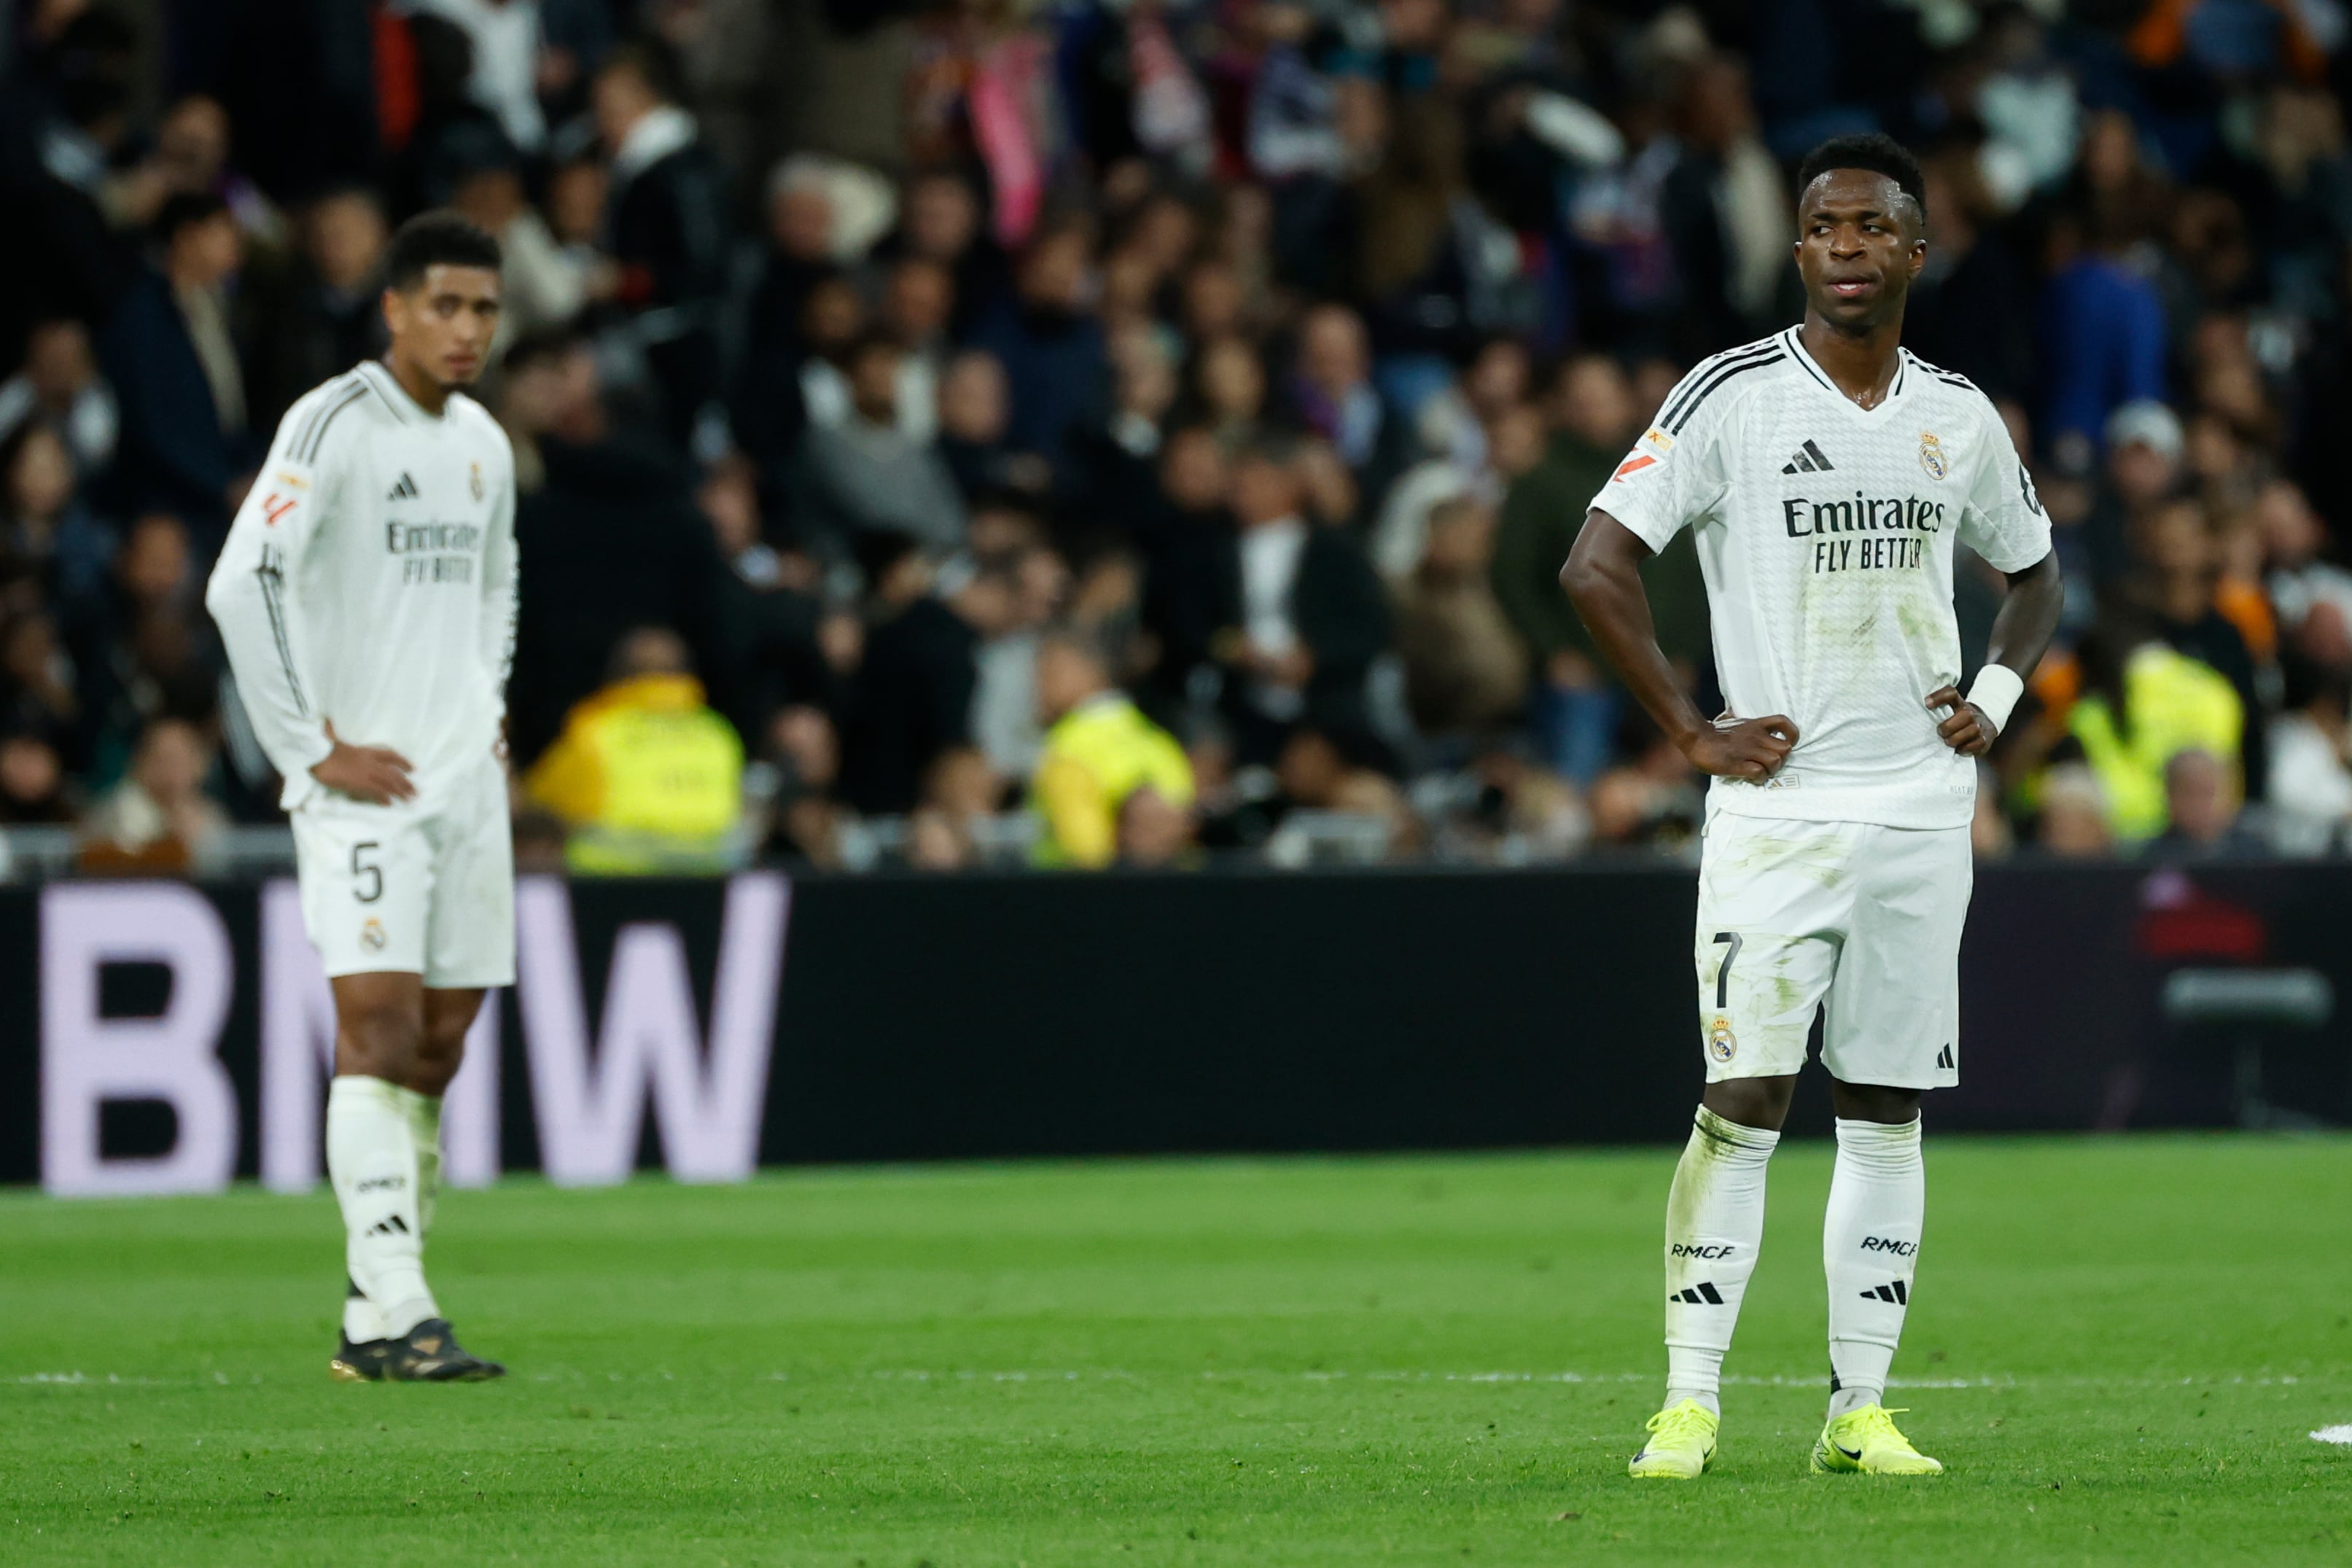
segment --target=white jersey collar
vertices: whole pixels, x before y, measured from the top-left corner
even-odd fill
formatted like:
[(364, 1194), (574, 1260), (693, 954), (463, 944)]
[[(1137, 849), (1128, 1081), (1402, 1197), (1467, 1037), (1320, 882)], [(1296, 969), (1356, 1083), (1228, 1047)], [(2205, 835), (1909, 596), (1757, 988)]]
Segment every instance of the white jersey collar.
[(1875, 408), (1864, 409), (1835, 384), (1833, 379), (1816, 362), (1801, 343), (1800, 328), (1794, 327), (1784, 329), (1779, 337), (1799, 368), (1854, 417), (1874, 423), (1885, 417), (1901, 402), (1911, 383), (1910, 357), (1898, 349), (1896, 371), (1886, 395)]
[(359, 367), (360, 373), (384, 400), (396, 416), (408, 423), (437, 423), (446, 415), (448, 404), (446, 399), (442, 413), (437, 414), (425, 409), (406, 392), (388, 368), (378, 360), (363, 361)]

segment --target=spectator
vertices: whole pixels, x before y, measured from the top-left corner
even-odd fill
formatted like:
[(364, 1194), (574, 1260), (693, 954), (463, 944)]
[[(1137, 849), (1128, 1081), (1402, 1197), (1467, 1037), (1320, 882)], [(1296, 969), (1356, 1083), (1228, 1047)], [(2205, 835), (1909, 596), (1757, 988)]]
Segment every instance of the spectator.
[(1415, 434), (1372, 384), (1370, 348), (1361, 319), (1345, 307), (1328, 305), (1309, 311), (1301, 325), (1297, 360), (1288, 390), (1289, 400), (1300, 423), (1333, 444), (1357, 479), (1369, 507), (1377, 508), (1393, 482), (1417, 455)]
[(499, 240), (502, 260), (502, 306), (494, 356), (521, 338), (573, 323), (592, 301), (608, 298), (619, 283), (616, 269), (603, 257), (565, 247), (528, 198), (519, 161), (503, 150), (496, 150), (465, 172), (453, 193), (452, 206)]
[(962, 543), (965, 511), (951, 472), (933, 445), (908, 436), (898, 419), (898, 401), (903, 355), (896, 342), (871, 335), (851, 349), (845, 363), (850, 405), (848, 419), (838, 424), (815, 423), (803, 435), (799, 466), (804, 488), (797, 512), (809, 542), (839, 556), (860, 532), (885, 530), (909, 534), (941, 553)]
[(116, 547), (111, 531), (79, 501), (70, 453), (56, 428), (45, 422), (29, 422), (0, 442), (0, 595), (13, 597), (16, 584), (70, 618), (81, 612), (103, 590), (105, 574)]
[(724, 285), (726, 217), (722, 178), (698, 137), (693, 117), (677, 103), (665, 69), (647, 49), (625, 46), (606, 57), (593, 81), (594, 120), (612, 162), (609, 223), (619, 275), (617, 294), (664, 400), (665, 422), (672, 437), (706, 452), (725, 434), (713, 402), (719, 391), (719, 358), (714, 309)]
[(614, 651), (605, 686), (572, 711), (557, 741), (530, 770), (525, 785), (529, 798), (563, 821), (570, 833), (566, 862), (574, 872), (598, 876), (720, 870), (740, 859), (743, 750), (735, 729), (706, 703), (704, 687), (692, 674), (686, 641), (667, 629), (647, 627), (630, 632)]
[(1010, 390), (1001, 363), (984, 350), (964, 350), (949, 361), (939, 384), (940, 454), (967, 502), (974, 501), (985, 490), (1009, 488), (1041, 494), (1050, 486), (1052, 475), (1041, 457), (1013, 449), (1007, 437), (1011, 423)]
[(117, 479), (127, 508), (157, 507), (176, 512), (209, 542), (220, 538), (252, 476), (244, 372), (230, 329), (226, 287), (242, 262), (242, 240), (226, 204), (215, 196), (188, 194), (168, 199), (156, 224), (162, 267), (145, 274), (118, 306), (100, 340), (100, 354), (121, 404), (122, 426)]
[(790, 862), (835, 869), (843, 862), (843, 829), (850, 815), (836, 799), (841, 763), (839, 736), (828, 714), (813, 706), (798, 706), (782, 708), (771, 725), (765, 759), (777, 775), (763, 853)]
[(2321, 558), (2327, 542), (2326, 528), (2298, 486), (2283, 479), (2264, 486), (2252, 508), (2269, 568), (2265, 584), (2286, 638), (2305, 657), (2345, 675), (2352, 673), (2352, 570)]
[(1072, 432), (1100, 419), (1108, 400), (1109, 369), (1104, 336), (1087, 304), (1088, 240), (1075, 227), (1045, 230), (1033, 241), (1019, 265), (1016, 299), (997, 307), (975, 324), (970, 342), (992, 353), (1006, 371), (1011, 392), (1010, 439), (1014, 446), (1044, 456), (1058, 479), (1067, 473)]
[(77, 821), (67, 772), (57, 747), (38, 730), (17, 729), (0, 734), (0, 826), (53, 826), (68, 824)]
[(2193, 747), (2176, 752), (2166, 763), (2163, 775), (2167, 818), (2166, 830), (2149, 844), (2149, 854), (2163, 860), (2204, 860), (2256, 858), (2268, 852), (2265, 845), (2240, 821), (2240, 801), (2230, 766), (2211, 752)]
[(1012, 626), (1018, 611), (1017, 587), (1001, 571), (978, 571), (944, 595), (935, 591), (935, 570), (913, 535), (875, 531), (861, 540), (859, 554), (874, 600), (874, 622), (856, 678), (845, 735), (844, 793), (849, 803), (866, 815), (902, 815), (916, 807), (930, 770), (943, 753), (971, 745), (978, 651), (982, 640)]
[(1136, 806), (1136, 796), (1148, 793), (1180, 814), (1188, 811), (1194, 797), (1192, 766), (1172, 737), (1150, 722), (1111, 682), (1114, 660), (1098, 639), (1066, 625), (1046, 633), (1038, 649), (1037, 679), (1040, 713), (1051, 724), (1031, 792), (1031, 809), (1043, 826), (1034, 858), (1040, 865), (1095, 870), (1119, 857), (1123, 825), (1131, 806), (1137, 810), (1131, 835), (1144, 841), (1146, 858), (1159, 864), (1172, 857), (1163, 825), (1150, 806)]
[(1302, 487), (1292, 449), (1262, 442), (1243, 453), (1233, 469), (1231, 505), (1239, 532), (1223, 547), (1223, 617), (1211, 651), (1228, 672), (1227, 709), (1246, 759), (1270, 760), (1294, 727), (1304, 721), (1328, 732), (1360, 733), (1367, 724), (1365, 679), (1389, 636), (1389, 618), (1375, 572), (1351, 539), (1335, 529), (1310, 526), (1301, 516)]
[(2196, 748), (2224, 758), (2239, 757), (2247, 713), (2231, 683), (2210, 666), (2173, 650), (2144, 626), (2119, 616), (2102, 625), (2083, 648), (2084, 695), (2068, 711), (2067, 728), (2099, 789), (2113, 838), (2126, 843), (2141, 843), (2161, 832), (2166, 821), (2165, 769), (2174, 755)]
[(2340, 846), (2352, 847), (2346, 834), (2352, 830), (2352, 726), (2347, 726), (2347, 695), (2352, 690), (2342, 674), (2297, 660), (2288, 664), (2284, 712), (2272, 722), (2270, 733), (2271, 777), (2267, 800), (2273, 841), (2282, 852), (2301, 855), (2324, 853)]
[(53, 319), (36, 324), (28, 340), (23, 369), (0, 384), (0, 440), (11, 435), (30, 420), (44, 420), (55, 425), (66, 441), (79, 473), (86, 478), (103, 471), (113, 458), (119, 430), (119, 412), (112, 391), (100, 377), (88, 331), (79, 320)]
[(1432, 513), (1429, 549), (1398, 599), (1397, 639), (1405, 671), (1406, 700), (1415, 724), (1425, 736), (1456, 736), (1491, 733), (1519, 713), (1527, 691), (1527, 653), (1492, 591), (1491, 567), (1496, 520), (1492, 508), (1464, 497), (1443, 504)]
[(947, 329), (953, 308), (953, 278), (945, 266), (920, 258), (907, 258), (895, 265), (887, 275), (877, 316), (879, 329), (901, 351), (897, 393), (899, 426), (914, 442), (928, 443), (937, 434), (939, 423), (939, 382), (949, 358)]
[(2116, 835), (2110, 825), (2111, 807), (2098, 774), (2089, 768), (2076, 764), (2053, 768), (2042, 785), (2038, 846), (2047, 853), (2064, 859), (2103, 858), (2116, 848)]
[(2260, 725), (2263, 710), (2255, 658), (2239, 627), (2222, 614), (2215, 600), (2221, 556), (2203, 511), (2195, 502), (2178, 501), (2158, 507), (2139, 527), (2135, 540), (2142, 564), (2137, 581), (2137, 601), (2151, 616), (2155, 631), (2178, 652), (2219, 674), (2232, 686), (2248, 726), (2242, 734), (2242, 751), (2230, 754), (2239, 764), (2248, 795), (2259, 799), (2266, 778)]
[(566, 712), (594, 691), (596, 677), (621, 637), (635, 626), (667, 625), (680, 629), (693, 653), (693, 666), (723, 709), (736, 700), (740, 653), (729, 609), (733, 580), (710, 528), (694, 508), (686, 476), (671, 455), (641, 435), (615, 431), (588, 353), (575, 345), (554, 350), (545, 373), (552, 387), (541, 415), (548, 429), (533, 442), (544, 472), (543, 486), (519, 502), (516, 524), (518, 556), (531, 562), (532, 586), (521, 596), (509, 706), (512, 745), (526, 763), (551, 741)]
[(2131, 540), (2144, 521), (2160, 507), (2182, 495), (2186, 479), (2186, 434), (2180, 419), (2166, 403), (2142, 399), (2116, 408), (2105, 424), (2105, 457), (2093, 508), (2080, 527), (2055, 528), (2053, 540), (2069, 580), (2070, 592), (2090, 597), (2116, 592), (2133, 567)]
[(126, 779), (97, 804), (83, 826), (82, 869), (87, 871), (203, 872), (217, 867), (229, 819), (220, 805), (204, 793), (204, 782), (212, 767), (211, 744), (201, 730), (183, 718), (161, 717), (150, 724), (141, 736)]
[(2084, 141), (2076, 184), (2060, 204), (2050, 240), (2054, 260), (2042, 302), (2040, 339), (2043, 353), (2042, 425), (2066, 465), (2084, 466), (2115, 409), (2136, 400), (2164, 398), (2167, 326), (2158, 292), (2134, 257), (2132, 247), (2145, 236), (2155, 217), (2153, 181), (2140, 165), (2135, 127), (2120, 111), (2097, 116)]
[(477, 104), (495, 117), (507, 140), (526, 154), (538, 154), (547, 139), (547, 128), (538, 96), (543, 43), (539, 0), (410, 0), (413, 10), (439, 16), (461, 29), (470, 44), (469, 94)]
[(1370, 539), (1371, 557), (1384, 578), (1395, 584), (1409, 580), (1427, 548), (1433, 509), (1451, 502), (1470, 498), (1492, 509), (1499, 507), (1514, 484), (1541, 463), (1547, 441), (1542, 414), (1531, 405), (1521, 404), (1503, 409), (1469, 451), (1430, 457), (1408, 471), (1390, 490)]
[(253, 391), (257, 429), (272, 429), (295, 401), (326, 380), (381, 353), (385, 344), (377, 272), (389, 235), (381, 203), (371, 190), (351, 187), (327, 193), (311, 202), (300, 218), (300, 258), (265, 318), (267, 323), (257, 352)]

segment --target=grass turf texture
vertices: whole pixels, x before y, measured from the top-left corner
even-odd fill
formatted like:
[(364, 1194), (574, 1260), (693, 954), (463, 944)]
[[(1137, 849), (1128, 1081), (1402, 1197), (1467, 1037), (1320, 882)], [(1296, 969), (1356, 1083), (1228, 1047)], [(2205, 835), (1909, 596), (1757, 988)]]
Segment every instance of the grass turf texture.
[(531, 1183), (445, 1197), (432, 1255), (446, 1302), (469, 1343), (514, 1364), (504, 1385), (420, 1387), (330, 1384), (341, 1243), (331, 1202), (243, 1192), (218, 1199), (88, 1203), (0, 1197), (0, 1560), (12, 1563), (617, 1563), (967, 1565), (1901, 1562), (2342, 1563), (2352, 1559), (2352, 1453), (2306, 1435), (2352, 1416), (2352, 1143), (2217, 1138), (1930, 1142), (1928, 1241), (1898, 1375), (1907, 1429), (1953, 1473), (1925, 1482), (1810, 1476), (1804, 1462), (1824, 1404), (1819, 1221), (1832, 1152), (1795, 1144), (1774, 1160), (1770, 1236), (1739, 1330), (1718, 1467), (1697, 1485), (1628, 1482), (1622, 1467), (1659, 1393), (1659, 1221), (1674, 1155), (1643, 1151), (1475, 1158), (1152, 1163), (792, 1174), (741, 1187), (557, 1191)]

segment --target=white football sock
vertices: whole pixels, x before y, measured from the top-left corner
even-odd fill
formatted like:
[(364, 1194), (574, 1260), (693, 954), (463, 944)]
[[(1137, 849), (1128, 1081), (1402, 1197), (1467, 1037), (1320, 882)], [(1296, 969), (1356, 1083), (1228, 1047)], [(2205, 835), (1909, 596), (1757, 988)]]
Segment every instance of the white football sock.
[(1670, 1194), (1665, 1239), (1665, 1337), (1669, 1364), (1667, 1406), (1690, 1397), (1719, 1415), (1719, 1385), (1723, 1358), (1730, 1344), (1741, 1300), (1755, 1268), (1764, 1228), (1767, 1168), (1780, 1134), (1731, 1123), (1701, 1107), (1678, 1166)]
[(345, 1074), (334, 1079), (328, 1096), (325, 1139), (328, 1166), (346, 1225), (348, 1273), (380, 1313), (381, 1338), (405, 1335), (417, 1322), (440, 1315), (424, 1279), (416, 1139), (400, 1089), (382, 1079)]
[(1824, 1223), (1823, 1251), (1828, 1288), (1829, 1349), (1833, 1376), (1831, 1417), (1881, 1401), (1908, 1305), (1924, 1219), (1924, 1176), (1919, 1120), (1898, 1124), (1838, 1119), (1836, 1125), (1838, 1149)]
[(358, 1290), (356, 1281), (352, 1281), (342, 1308), (343, 1334), (355, 1344), (364, 1343), (387, 1337), (384, 1330), (383, 1315), (375, 1304)]
[(421, 1223), (420, 1237), (429, 1236), (434, 1221), (443, 1169), (441, 1130), (442, 1098), (396, 1087), (394, 1091), (406, 1113), (415, 1141), (418, 1168), (418, 1211)]

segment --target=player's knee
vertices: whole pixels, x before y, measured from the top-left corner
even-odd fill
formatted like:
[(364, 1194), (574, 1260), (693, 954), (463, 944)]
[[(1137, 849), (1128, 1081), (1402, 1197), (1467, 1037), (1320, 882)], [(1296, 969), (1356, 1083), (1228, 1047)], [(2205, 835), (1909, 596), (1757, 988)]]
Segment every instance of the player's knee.
[(382, 1005), (344, 1007), (340, 1017), (338, 1071), (380, 1078), (404, 1084), (422, 1051), (423, 1024), (413, 1009), (388, 1002)]
[(445, 1092), (462, 1063), (467, 1032), (463, 1026), (454, 1028), (439, 1020), (429, 1020), (421, 1037), (414, 1071), (406, 1086), (422, 1093), (436, 1096)]
[(1777, 1131), (1784, 1122), (1792, 1097), (1793, 1079), (1778, 1077), (1727, 1080), (1706, 1085), (1702, 1103), (1716, 1115), (1739, 1125)]
[(1832, 1107), (1838, 1118), (1897, 1125), (1917, 1118), (1923, 1093), (1916, 1089), (1874, 1085), (1852, 1084), (1832, 1079)]

